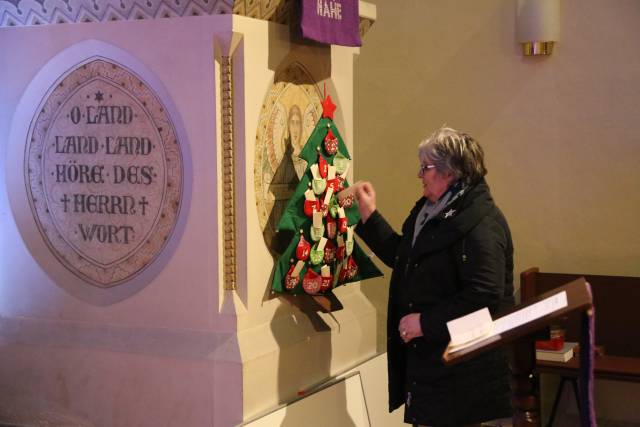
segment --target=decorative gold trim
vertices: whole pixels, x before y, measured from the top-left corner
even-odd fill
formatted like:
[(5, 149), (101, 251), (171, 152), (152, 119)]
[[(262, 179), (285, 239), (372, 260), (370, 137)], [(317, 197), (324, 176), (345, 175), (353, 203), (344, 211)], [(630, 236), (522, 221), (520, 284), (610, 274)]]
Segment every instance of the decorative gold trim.
[(554, 41), (531, 41), (522, 43), (524, 57), (525, 56), (550, 55), (552, 54), (553, 49), (554, 45)]
[(220, 60), (221, 70), (221, 100), (222, 122), (222, 154), (223, 164), (222, 168), (223, 184), (223, 243), (223, 255), (224, 263), (223, 270), (224, 290), (237, 290), (236, 273), (236, 223), (235, 200), (235, 186), (234, 173), (235, 165), (233, 113), (233, 64), (231, 56), (221, 56)]

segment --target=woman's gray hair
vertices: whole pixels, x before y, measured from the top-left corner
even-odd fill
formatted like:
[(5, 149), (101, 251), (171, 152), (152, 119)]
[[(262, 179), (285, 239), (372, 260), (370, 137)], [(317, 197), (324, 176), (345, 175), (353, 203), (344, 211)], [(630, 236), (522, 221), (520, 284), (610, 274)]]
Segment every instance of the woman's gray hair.
[(481, 180), (487, 173), (484, 163), (484, 152), (480, 145), (469, 135), (451, 128), (443, 126), (419, 144), (418, 153), (421, 162), (433, 164), (438, 172), (443, 173), (449, 172), (453, 174), (455, 181), (462, 180), (465, 184), (472, 185)]

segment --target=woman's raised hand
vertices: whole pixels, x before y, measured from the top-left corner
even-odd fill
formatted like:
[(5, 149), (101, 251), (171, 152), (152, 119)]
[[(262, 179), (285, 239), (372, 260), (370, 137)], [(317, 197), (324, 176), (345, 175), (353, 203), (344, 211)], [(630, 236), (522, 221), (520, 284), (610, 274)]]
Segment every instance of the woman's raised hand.
[(364, 224), (370, 216), (376, 209), (376, 196), (375, 191), (371, 183), (365, 181), (363, 182), (358, 182), (353, 185), (356, 186), (355, 193), (361, 218)]

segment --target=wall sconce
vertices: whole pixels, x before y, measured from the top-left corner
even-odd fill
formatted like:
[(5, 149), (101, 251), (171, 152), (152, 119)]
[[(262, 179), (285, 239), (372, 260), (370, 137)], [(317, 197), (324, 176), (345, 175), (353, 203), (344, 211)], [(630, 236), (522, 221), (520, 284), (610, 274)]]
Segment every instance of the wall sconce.
[(527, 56), (540, 55), (549, 55), (552, 53), (554, 42), (558, 41), (559, 32), (560, 0), (518, 0), (516, 14), (517, 36), (518, 42), (522, 44), (523, 50), (523, 55)]

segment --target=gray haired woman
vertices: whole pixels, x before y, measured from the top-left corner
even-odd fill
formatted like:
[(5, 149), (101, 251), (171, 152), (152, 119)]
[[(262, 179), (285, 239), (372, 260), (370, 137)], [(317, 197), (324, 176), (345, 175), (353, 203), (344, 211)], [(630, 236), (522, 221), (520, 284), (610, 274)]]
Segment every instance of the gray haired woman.
[(493, 314), (513, 305), (513, 245), (507, 221), (494, 202), (485, 179), (484, 153), (479, 144), (469, 135), (443, 126), (419, 145), (419, 161), (418, 178), (422, 181), (423, 193), (404, 222), (401, 234), (396, 233), (377, 210), (375, 192), (372, 185), (366, 182), (357, 184), (356, 195), (361, 216), (356, 231), (383, 262), (393, 268), (389, 293), (387, 339), (390, 412), (405, 404), (405, 422), (416, 425), (447, 426), (478, 425), (482, 422), (511, 416), (508, 364), (503, 350), (492, 351), (467, 362), (449, 366), (443, 364), (441, 357), (450, 339), (446, 325), (448, 321), (485, 307)]

